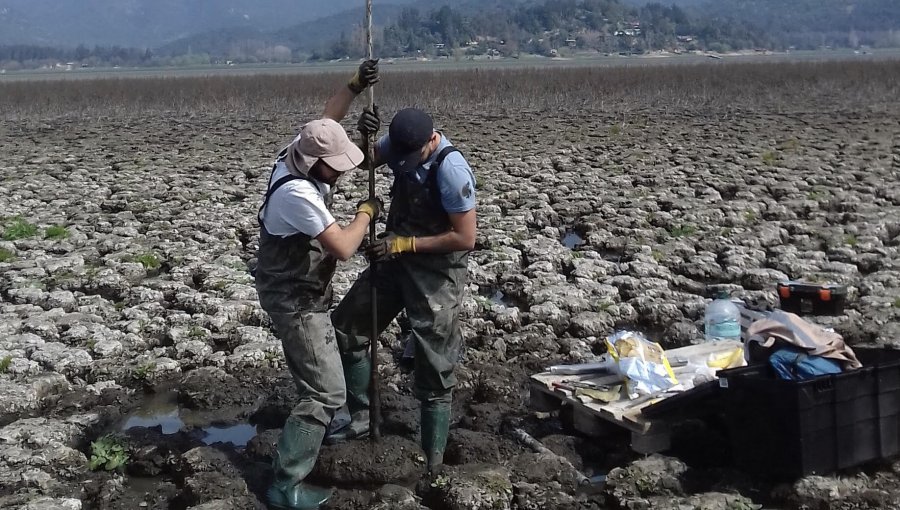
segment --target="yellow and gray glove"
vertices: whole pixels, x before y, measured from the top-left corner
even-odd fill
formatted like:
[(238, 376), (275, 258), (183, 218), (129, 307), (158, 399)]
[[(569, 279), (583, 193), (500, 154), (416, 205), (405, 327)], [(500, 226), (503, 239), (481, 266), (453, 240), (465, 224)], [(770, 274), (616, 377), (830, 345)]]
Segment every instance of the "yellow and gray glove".
[(379, 198), (376, 197), (361, 201), (357, 205), (357, 213), (364, 213), (369, 216), (370, 220), (374, 221), (382, 218), (384, 209), (384, 204)]
[(359, 94), (364, 91), (367, 87), (373, 85), (379, 81), (378, 59), (368, 60), (361, 63), (356, 73), (346, 86), (355, 94)]
[(416, 253), (415, 237), (399, 236), (389, 232), (385, 236), (378, 240), (373, 244), (366, 248), (366, 255), (370, 260), (383, 261), (393, 258), (402, 253), (409, 252)]

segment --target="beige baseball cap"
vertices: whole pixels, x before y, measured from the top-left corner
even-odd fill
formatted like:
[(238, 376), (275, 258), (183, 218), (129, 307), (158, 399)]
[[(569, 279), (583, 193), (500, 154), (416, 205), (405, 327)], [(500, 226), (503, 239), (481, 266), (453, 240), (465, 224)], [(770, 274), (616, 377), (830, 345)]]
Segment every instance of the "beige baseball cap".
[(320, 159), (337, 172), (346, 172), (357, 167), (365, 160), (362, 152), (349, 138), (343, 127), (336, 121), (327, 118), (323, 118), (309, 122), (302, 127), (299, 135), (288, 148), (285, 160), (288, 165), (300, 174), (306, 176), (313, 165)]

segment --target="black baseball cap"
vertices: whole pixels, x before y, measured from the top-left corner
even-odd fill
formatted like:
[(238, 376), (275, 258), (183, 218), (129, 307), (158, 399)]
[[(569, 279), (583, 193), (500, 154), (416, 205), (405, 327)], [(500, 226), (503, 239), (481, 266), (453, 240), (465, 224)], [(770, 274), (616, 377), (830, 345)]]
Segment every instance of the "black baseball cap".
[(389, 127), (389, 136), (392, 167), (403, 172), (412, 171), (421, 163), (419, 155), (420, 151), (431, 138), (434, 131), (433, 119), (424, 111), (414, 108), (408, 108), (400, 111), (393, 117)]

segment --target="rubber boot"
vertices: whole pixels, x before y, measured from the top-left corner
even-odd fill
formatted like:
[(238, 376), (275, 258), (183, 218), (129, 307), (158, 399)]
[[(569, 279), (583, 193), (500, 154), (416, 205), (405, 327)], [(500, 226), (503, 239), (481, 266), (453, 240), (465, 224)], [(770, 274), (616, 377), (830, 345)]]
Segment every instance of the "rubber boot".
[(443, 457), (447, 442), (451, 412), (450, 402), (423, 402), (421, 408), (421, 446), (426, 455), (428, 472), (432, 476), (440, 474), (443, 464)]
[(277, 509), (304, 510), (316, 510), (331, 497), (332, 490), (304, 484), (302, 481), (312, 470), (317, 458), (319, 449), (325, 433), (325, 426), (317, 422), (289, 416), (277, 445), (277, 455), (273, 463), (275, 478), (272, 486), (268, 489), (267, 498), (270, 506)]
[(370, 358), (366, 356), (361, 359), (353, 361), (344, 361), (343, 365), (347, 394), (347, 404), (351, 417), (350, 423), (344, 427), (327, 435), (325, 439), (325, 444), (334, 444), (353, 439), (366, 437), (369, 433), (369, 393), (371, 370)]

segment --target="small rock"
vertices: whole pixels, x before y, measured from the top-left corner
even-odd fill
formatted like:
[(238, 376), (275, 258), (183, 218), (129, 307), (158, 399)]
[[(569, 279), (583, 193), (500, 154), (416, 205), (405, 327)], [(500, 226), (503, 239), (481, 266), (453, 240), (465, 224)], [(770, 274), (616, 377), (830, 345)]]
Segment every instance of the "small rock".
[(447, 510), (507, 510), (511, 509), (513, 490), (509, 472), (504, 468), (496, 465), (478, 464), (470, 464), (457, 467), (448, 467), (443, 474), (437, 477), (431, 484), (432, 490)]
[(388, 484), (383, 486), (376, 492), (375, 498), (369, 510), (427, 510), (427, 508), (421, 505), (418, 498), (407, 488), (395, 485)]
[(659, 455), (653, 455), (644, 459), (638, 460), (622, 468), (613, 469), (608, 475), (605, 492), (622, 506), (626, 506), (630, 500), (651, 496), (679, 496), (684, 495), (681, 478), (687, 471), (687, 466), (679, 460)]
[(27, 503), (21, 510), (82, 510), (82, 504), (80, 500), (69, 498), (60, 499), (47, 497), (41, 497)]

